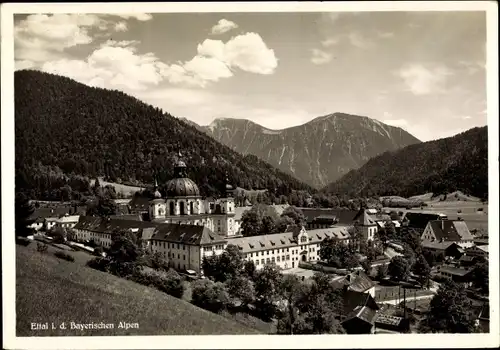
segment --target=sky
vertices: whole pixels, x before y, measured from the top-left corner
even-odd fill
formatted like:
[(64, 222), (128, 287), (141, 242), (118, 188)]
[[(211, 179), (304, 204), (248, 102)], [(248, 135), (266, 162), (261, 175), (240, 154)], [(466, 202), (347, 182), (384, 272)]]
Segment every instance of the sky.
[(205, 126), (217, 118), (242, 118), (251, 120), (271, 129), (281, 129), (305, 123), (317, 117), (337, 112), (367, 116), (404, 129), (423, 141), (447, 137), (477, 126), (486, 125), (486, 13), (481, 12), (299, 12), (263, 13), (232, 12), (228, 13), (44, 14), (16, 15), (14, 21), (15, 69), (34, 69), (66, 76), (88, 85), (124, 91), (177, 117), (183, 117)]

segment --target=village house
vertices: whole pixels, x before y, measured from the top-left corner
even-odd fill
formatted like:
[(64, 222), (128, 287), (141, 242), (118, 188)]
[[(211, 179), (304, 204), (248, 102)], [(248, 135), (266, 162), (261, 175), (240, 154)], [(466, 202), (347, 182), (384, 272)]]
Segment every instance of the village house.
[(472, 283), (471, 281), (472, 279), (472, 270), (468, 269), (451, 266), (445, 265), (437, 266), (437, 276), (442, 278), (446, 278), (450, 279), (455, 282), (464, 284), (469, 287)]
[(363, 293), (368, 293), (375, 299), (375, 288), (376, 284), (367, 276), (365, 272), (359, 270), (353, 272), (334, 281), (332, 284), (338, 288), (346, 288), (346, 290)]
[(463, 248), (467, 248), (474, 245), (473, 241), (474, 237), (473, 237), (464, 221), (452, 220), (430, 220), (421, 236), (421, 240), (424, 242), (453, 242)]
[(465, 248), (465, 253), (467, 256), (478, 257), (482, 257), (486, 259), (488, 259), (489, 252), (489, 246), (487, 245), (475, 245), (466, 249)]
[(343, 303), (342, 314), (340, 318), (341, 323), (347, 334), (373, 334), (375, 330), (375, 321), (379, 307), (373, 297), (368, 293), (366, 293), (344, 289), (342, 295)]
[(54, 226), (57, 228), (63, 228), (67, 229), (72, 228), (78, 223), (80, 215), (64, 215), (56, 220)]
[(434, 252), (442, 252), (445, 257), (451, 257), (457, 259), (461, 257), (464, 253), (464, 249), (454, 242), (445, 242), (447, 241), (439, 242), (424, 241), (421, 243), (422, 249), (427, 250)]

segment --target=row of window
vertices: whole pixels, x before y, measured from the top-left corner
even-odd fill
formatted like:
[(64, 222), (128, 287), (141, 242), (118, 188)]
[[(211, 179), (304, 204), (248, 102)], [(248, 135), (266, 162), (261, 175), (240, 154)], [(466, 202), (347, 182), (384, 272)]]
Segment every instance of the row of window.
[[(275, 254), (275, 250), (268, 250), (266, 251), (260, 251), (260, 256), (268, 255), (273, 254)], [(246, 255), (253, 258), (255, 254), (256, 257), (259, 256), (259, 252), (255, 252), (255, 253), (250, 253)], [(299, 254), (299, 249), (292, 249), (291, 253), (294, 254)], [(288, 252), (289, 252), (289, 248), (282, 248), (281, 251), (281, 253)], [(310, 247), (309, 248), (309, 252), (315, 252), (315, 250), (314, 246)], [(300, 250), (307, 249), (307, 246), (300, 246)], [(281, 249), (276, 249), (276, 253), (280, 253), (280, 250)]]
[[(163, 256), (167, 258), (170, 258), (175, 259), (175, 253), (167, 252), (168, 253), (164, 252), (163, 251)], [(186, 261), (186, 256), (184, 255), (182, 255), (182, 260)], [(181, 260), (180, 259), (180, 254), (177, 254), (177, 259)]]
[[(162, 247), (168, 249), (176, 249), (181, 250), (179, 249), (186, 250), (186, 245), (177, 243), (164, 242), (158, 241), (152, 241), (152, 246), (157, 246)], [(181, 247), (182, 245), (182, 249)]]

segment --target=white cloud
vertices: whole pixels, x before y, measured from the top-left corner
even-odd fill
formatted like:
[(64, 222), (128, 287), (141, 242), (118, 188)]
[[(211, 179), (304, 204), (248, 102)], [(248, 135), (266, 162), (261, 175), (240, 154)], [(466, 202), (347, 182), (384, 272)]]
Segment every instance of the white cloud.
[(59, 55), (64, 49), (78, 45), (91, 43), (92, 39), (89, 34), (89, 29), (94, 26), (98, 26), (102, 24), (100, 19), (97, 15), (75, 14), (58, 14), (52, 15), (38, 14), (34, 14), (21, 21), (16, 25), (14, 30), (15, 46), (15, 58), (18, 60), (29, 60), (37, 62), (45, 61)]
[(366, 49), (371, 47), (373, 46), (373, 42), (366, 38), (362, 35), (360, 33), (354, 32), (350, 32), (347, 37), (349, 41), (352, 45), (362, 49)]
[(319, 65), (324, 64), (330, 62), (332, 58), (332, 54), (326, 52), (318, 49), (311, 49), (312, 53), (311, 62), (314, 64)]
[(125, 14), (121, 14), (118, 13), (114, 14), (110, 14), (108, 15), (117, 16), (126, 19), (134, 18), (135, 19), (141, 21), (148, 21), (152, 19), (153, 18), (151, 14), (147, 13), (141, 13)]
[(33, 61), (27, 60), (21, 60), (19, 61), (15, 61), (15, 70), (19, 70), (28, 69), (35, 67), (35, 63)]
[(452, 75), (451, 70), (444, 66), (437, 65), (433, 66), (428, 66), (418, 63), (413, 63), (406, 65), (396, 72), (396, 75), (402, 78), (409, 90), (416, 95), (425, 95), (444, 92), (445, 86), (448, 76)]
[(62, 59), (55, 61), (50, 61), (43, 64), (41, 70), (51, 73), (67, 76), (86, 84), (93, 86), (112, 88), (122, 88), (128, 90), (144, 90), (148, 86), (153, 85), (157, 85), (162, 81), (163, 77), (161, 73), (164, 66), (152, 53), (142, 54), (137, 54), (135, 48), (131, 47), (110, 47), (102, 47), (96, 50), (85, 60), (76, 60)]
[(114, 27), (114, 30), (118, 32), (123, 32), (127, 31), (128, 27), (127, 28), (127, 23), (123, 21), (119, 21), (121, 22), (116, 23)]
[(225, 19), (221, 19), (216, 25), (212, 27), (211, 32), (211, 34), (216, 35), (225, 33), (233, 29), (239, 28), (237, 24), (231, 21)]
[(392, 32), (378, 32), (378, 36), (381, 38), (392, 38), (396, 35)]
[(330, 47), (335, 45), (339, 43), (340, 42), (340, 38), (336, 37), (332, 37), (322, 41), (321, 44), (325, 47)]
[(207, 81), (217, 81), (222, 78), (228, 78), (233, 75), (230, 69), (226, 65), (226, 64), (214, 58), (200, 56), (196, 56), (191, 60), (184, 64), (184, 69), (189, 72), (197, 76), (202, 80)]
[(467, 115), (468, 116), (462, 116), (462, 120), (467, 120), (472, 119), (472, 117)]
[(262, 39), (259, 34), (251, 32), (234, 37), (224, 44), (223, 41), (207, 39), (201, 44), (199, 44), (197, 49), (199, 55), (214, 58), (223, 62), (229, 67), (236, 67), (244, 71), (259, 74), (272, 74), (277, 66), (278, 62), (273, 50), (268, 48)]
[(139, 41), (135, 40), (125, 40), (119, 41), (111, 40), (112, 39), (108, 40), (102, 44), (101, 43), (101, 47), (106, 47), (110, 46), (121, 47), (133, 46), (139, 44)]

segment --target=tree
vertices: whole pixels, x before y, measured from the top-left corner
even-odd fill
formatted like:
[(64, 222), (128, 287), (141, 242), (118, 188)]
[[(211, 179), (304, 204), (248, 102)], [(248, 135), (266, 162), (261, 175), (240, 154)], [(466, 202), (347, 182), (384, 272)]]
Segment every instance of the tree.
[(67, 236), (68, 236), (66, 228), (60, 227), (61, 226), (56, 226), (51, 229), (49, 235), (53, 238), (53, 242), (56, 243), (63, 243), (67, 241)]
[(336, 239), (330, 238), (325, 238), (320, 244), (320, 249), (319, 254), (321, 259), (331, 266), (338, 268), (344, 268), (351, 269), (359, 265), (359, 261), (352, 246), (350, 247), (346, 245), (342, 242)]
[(225, 250), (222, 254), (203, 258), (202, 264), (202, 268), (205, 276), (213, 279), (218, 282), (224, 282), (243, 273), (244, 261), (238, 247), (229, 243)]
[(206, 280), (199, 280), (195, 281), (192, 285), (192, 303), (197, 306), (205, 309), (215, 313), (219, 313), (226, 308), (230, 300), (229, 295), (224, 284), (219, 282), (214, 282), (210, 280), (204, 279)]
[(227, 290), (230, 296), (235, 299), (241, 303), (244, 308), (249, 304), (254, 302), (255, 298), (255, 289), (252, 281), (247, 278), (248, 277), (242, 276), (236, 276), (232, 278), (227, 282)]
[(391, 260), (388, 267), (388, 273), (394, 280), (398, 281), (402, 281), (406, 280), (409, 276), (410, 270), (409, 262), (402, 257), (400, 256), (396, 256), (391, 259)]
[(489, 265), (487, 261), (482, 261), (475, 265), (475, 266), (472, 273), (473, 283), (475, 287), (480, 289), (483, 293), (487, 294), (489, 291)]
[(28, 198), (22, 193), (17, 193), (15, 200), (15, 236), (26, 237), (33, 234), (34, 230), (28, 226), (35, 221), (29, 218), (34, 212), (35, 208), (30, 202)]
[(423, 255), (419, 255), (413, 267), (413, 271), (418, 277), (419, 275), (419, 280), (422, 285), (429, 286), (431, 268), (430, 267)]
[(471, 303), (463, 286), (450, 280), (447, 280), (440, 285), (437, 293), (431, 301), (430, 308), (425, 321), (421, 323), (421, 331), (426, 333), (430, 332), (435, 333), (471, 333), (475, 331), (474, 318), (471, 311)]
[(241, 226), (244, 237), (259, 235), (262, 230), (262, 221), (260, 217), (258, 212), (250, 210), (243, 213)]
[(421, 237), (416, 230), (407, 227), (403, 227), (400, 232), (401, 240), (404, 243), (408, 244), (409, 247), (413, 250), (416, 255), (418, 255), (422, 253), (421, 241)]
[(302, 211), (294, 206), (289, 206), (291, 207), (288, 207), (282, 212), (281, 217), (285, 217), (286, 216), (292, 218), (296, 226), (301, 226), (305, 225), (306, 221), (306, 220)]
[(386, 278), (388, 273), (388, 269), (387, 265), (383, 264), (377, 267), (377, 270), (376, 277), (379, 281), (384, 279)]
[(256, 309), (262, 319), (269, 320), (277, 313), (276, 304), (279, 299), (279, 288), (282, 277), (282, 275), (278, 267), (274, 265), (265, 265), (261, 270), (257, 271), (254, 281), (255, 292), (256, 296)]
[(275, 225), (275, 229), (277, 233), (283, 233), (295, 226), (295, 220), (288, 216), (282, 216), (276, 221)]
[(256, 268), (255, 263), (251, 260), (247, 260), (244, 262), (243, 273), (243, 274), (247, 276), (249, 279), (253, 280), (255, 276), (256, 272)]
[(393, 222), (389, 220), (385, 221), (384, 226), (377, 231), (376, 235), (377, 239), (381, 242), (385, 250), (389, 241), (395, 238), (396, 234), (396, 231), (395, 226)]
[(296, 321), (297, 312), (296, 308), (296, 304), (302, 296), (304, 292), (305, 288), (297, 276), (292, 274), (286, 274), (281, 280), (279, 286), (279, 293), (283, 298), (286, 303), (286, 311), (283, 312), (287, 315), (289, 330), (289, 334), (294, 334), (294, 325)]
[(100, 194), (96, 197), (96, 201), (87, 209), (87, 215), (92, 216), (98, 216), (105, 217), (109, 216), (116, 215), (118, 210), (118, 207), (115, 201), (108, 196)]
[(110, 262), (110, 272), (119, 276), (126, 277), (133, 274), (136, 269), (140, 269), (140, 263), (139, 258), (143, 256), (143, 252), (141, 246), (139, 238), (135, 234), (128, 230), (124, 231), (120, 230), (115, 230), (111, 236), (112, 242), (107, 255)]

